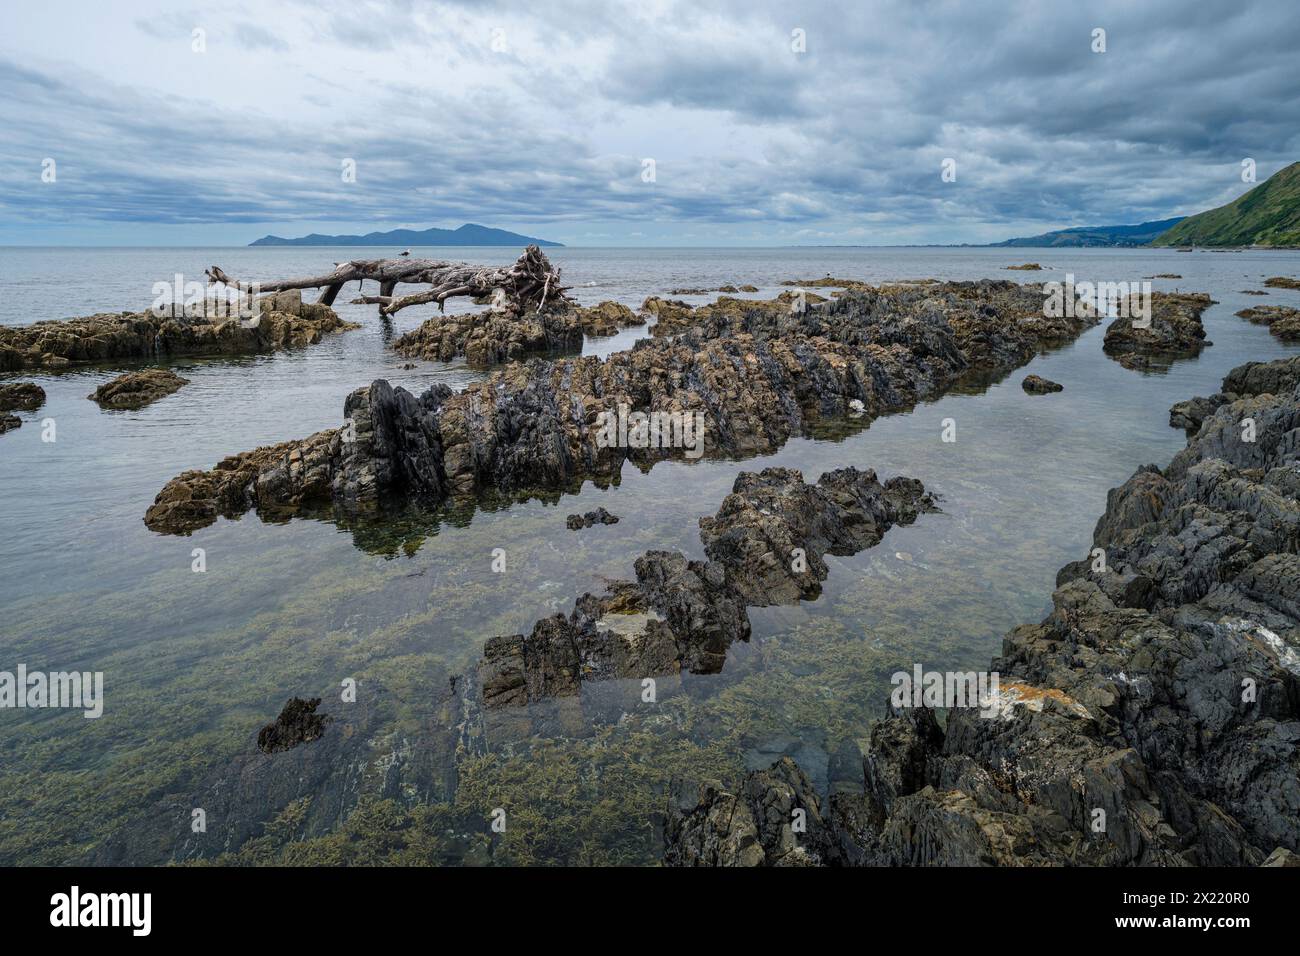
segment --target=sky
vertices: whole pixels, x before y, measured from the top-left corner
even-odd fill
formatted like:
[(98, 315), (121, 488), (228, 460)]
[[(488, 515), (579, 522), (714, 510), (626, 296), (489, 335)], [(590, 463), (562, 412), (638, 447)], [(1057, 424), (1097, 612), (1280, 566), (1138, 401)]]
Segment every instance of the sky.
[(0, 245), (241, 245), (268, 233), (284, 236), (481, 223), (584, 247), (984, 243), (1071, 226), (1139, 222), (1202, 211), (1243, 193), (1242, 161), (1254, 159), (1258, 181), (1300, 158), (1300, 20), (1288, 0), (1065, 2), (682, 2), (398, 2), (265, 0), (215, 4), (139, 0), (51, 1), (10, 6), (0, 38)]

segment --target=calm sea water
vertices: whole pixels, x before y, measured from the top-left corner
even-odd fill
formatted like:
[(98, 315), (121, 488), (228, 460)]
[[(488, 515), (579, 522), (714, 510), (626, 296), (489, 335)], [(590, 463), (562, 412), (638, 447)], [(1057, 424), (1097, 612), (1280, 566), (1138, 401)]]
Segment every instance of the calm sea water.
[[(141, 518), (161, 486), (185, 468), (208, 468), (225, 455), (339, 425), (347, 393), (379, 377), (418, 392), (439, 381), (460, 388), (480, 375), (459, 362), (407, 364), (389, 345), (430, 313), (411, 308), (386, 325), (342, 294), (338, 312), (364, 327), (300, 351), (254, 358), (174, 363), (192, 385), (139, 412), (103, 412), (85, 397), (122, 367), (15, 376), (45, 388), (48, 403), (0, 442), (0, 669), (104, 671), (105, 716), (91, 721), (72, 711), (0, 710), (0, 864), (94, 859), (116, 840), (116, 860), (155, 862), (192, 855), (191, 810), (222, 796), (225, 816), (266, 828), (260, 853), (297, 862), (453, 860), (444, 840), (424, 857), (395, 857), (393, 832), (409, 833), (434, 819), (462, 828), (504, 806), (512, 816), (496, 858), (522, 862), (653, 862), (659, 852), (654, 813), (674, 773), (731, 779), (788, 751), (824, 786), (828, 757), (844, 739), (864, 737), (886, 701), (889, 674), (902, 667), (984, 667), (1008, 629), (1045, 613), (1057, 567), (1085, 554), (1107, 491), (1147, 461), (1163, 465), (1185, 441), (1166, 421), (1172, 402), (1213, 391), (1234, 365), (1287, 354), (1287, 347), (1232, 313), (1252, 303), (1300, 304), (1300, 292), (1243, 295), (1272, 275), (1300, 275), (1300, 253), (1104, 250), (806, 249), (547, 249), (582, 303), (613, 299), (631, 305), (674, 288), (752, 283), (769, 297), (783, 280), (831, 275), (872, 281), (929, 277), (1124, 280), (1177, 272), (1154, 288), (1210, 292), (1218, 302), (1203, 317), (1213, 347), (1159, 375), (1127, 371), (1102, 355), (1102, 326), (979, 394), (956, 394), (834, 440), (794, 439), (777, 454), (744, 462), (663, 463), (644, 475), (628, 465), (619, 486), (486, 511), (401, 515), (385, 525), (352, 530), (325, 519), (266, 523), (253, 514), (180, 538), (149, 533)], [(577, 707), (494, 728), (487, 754), (468, 762), (412, 756), (441, 731), (431, 688), (472, 665), (489, 636), (522, 631), (612, 577), (631, 577), (633, 559), (651, 547), (700, 554), (697, 517), (715, 512), (739, 470), (781, 465), (801, 468), (807, 479), (848, 464), (917, 477), (943, 496), (943, 513), (890, 532), (881, 546), (851, 558), (835, 558), (821, 598), (795, 607), (753, 611), (754, 641), (735, 650), (722, 674), (675, 684), (654, 706)], [(383, 249), (0, 249), (0, 324), (148, 307), (154, 282), (199, 278), (209, 264), (250, 281), (326, 271), (333, 260), (385, 254)], [(310, 784), (301, 784), (315, 744), (300, 748), (281, 775), (254, 748), (255, 733), (294, 694), (338, 702), (340, 682), (352, 678), (376, 717), (338, 747)], [(602, 505), (623, 519), (616, 525), (569, 533), (563, 516)], [(447, 249), (416, 254), (505, 264), (517, 249)], [(1065, 385), (1060, 395), (1027, 397), (1018, 385), (1032, 371)], [(644, 328), (586, 343), (585, 353), (608, 354), (646, 334)], [(957, 419), (958, 442), (940, 442), (941, 420)], [(507, 574), (491, 573), (492, 550), (507, 549)], [(1040, 261), (1043, 273), (1004, 272), (1007, 264)], [(207, 572), (191, 571), (193, 548), (205, 549)], [(57, 442), (41, 441), (44, 418), (56, 421)], [(376, 805), (399, 820), (376, 824)]]

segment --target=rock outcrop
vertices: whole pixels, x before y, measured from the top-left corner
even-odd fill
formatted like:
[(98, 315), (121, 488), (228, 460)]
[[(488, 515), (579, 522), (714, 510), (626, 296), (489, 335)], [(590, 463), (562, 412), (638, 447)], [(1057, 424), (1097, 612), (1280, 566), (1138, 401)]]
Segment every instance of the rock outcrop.
[(1021, 383), (1024, 391), (1031, 394), (1048, 394), (1063, 391), (1063, 386), (1057, 383), (1034, 374), (1025, 377)]
[(167, 369), (147, 369), (142, 371), (126, 373), (100, 386), (87, 397), (106, 409), (139, 409), (177, 391), (190, 381)]
[(100, 314), (84, 318), (39, 322), (29, 326), (0, 327), (0, 372), (28, 368), (58, 368), (77, 363), (167, 358), (253, 354), (315, 344), (327, 334), (359, 327), (343, 321), (326, 305), (303, 303), (298, 292), (269, 296), (258, 301), (258, 315), (249, 319), (198, 314), (158, 315), (150, 311), (140, 313)]
[(782, 293), (776, 300), (756, 301), (725, 298), (672, 318), (661, 317), (653, 332), (657, 336), (682, 334), (689, 331), (708, 339), (749, 335), (765, 340), (788, 338), (822, 339), (863, 349), (899, 347), (923, 357), (921, 364), (941, 376), (957, 367), (958, 375), (985, 370), (1005, 371), (1024, 363), (1037, 352), (1069, 341), (1098, 321), (1084, 301), (1078, 301), (1070, 316), (1053, 317), (1046, 314), (1044, 286), (1000, 280), (969, 282), (889, 284), (877, 288), (860, 283), (831, 301), (824, 301), (810, 293)]
[(751, 628), (745, 607), (792, 603), (817, 596), (828, 572), (824, 554), (849, 555), (877, 544), (892, 524), (910, 524), (921, 512), (935, 510), (934, 502), (918, 481), (899, 477), (880, 484), (874, 472), (849, 467), (824, 474), (815, 485), (806, 484), (797, 470), (770, 467), (759, 473), (742, 472), (716, 515), (699, 521), (708, 561), (700, 562), (666, 551), (649, 551), (635, 562), (636, 582), (614, 582), (604, 596), (583, 594), (568, 617), (557, 614), (537, 622), (529, 635), (498, 636), (487, 641), (476, 674), (486, 709), (515, 706), (578, 693), (583, 681), (654, 677), (681, 672), (714, 673), (720, 670), (731, 642), (748, 640)]
[(822, 816), (820, 799), (808, 778), (790, 757), (782, 757), (770, 769), (750, 772), (736, 794), (725, 791), (716, 783), (693, 784), (686, 781), (674, 788), (665, 833), (666, 846), (665, 863), (671, 866), (726, 866), (730, 867), (827, 865), (838, 861), (835, 849), (829, 841), (830, 829)]
[[(250, 509), (282, 513), (327, 503), (350, 510), (405, 496), (436, 504), (450, 497), (470, 499), (488, 489), (518, 494), (569, 489), (589, 479), (599, 484), (614, 481), (626, 460), (646, 469), (663, 459), (731, 458), (771, 452), (820, 420), (852, 417), (860, 422), (936, 397), (967, 377), (1002, 374), (1051, 346), (1069, 341), (1096, 319), (1044, 317), (1041, 291), (1009, 282), (984, 282), (855, 293), (799, 312), (767, 306), (713, 309), (678, 336), (648, 340), (603, 359), (594, 356), (513, 364), (456, 394), (439, 385), (418, 398), (381, 380), (348, 396), (344, 411), (351, 424), (309, 438), (228, 458), (210, 472), (187, 472), (165, 486), (144, 520), (154, 530), (183, 533)], [(624, 413), (646, 416), (639, 427), (623, 418)]]
[(590, 307), (578, 307), (574, 310), (580, 327), (587, 336), (600, 337), (613, 335), (625, 328), (641, 326), (646, 324), (646, 318), (623, 304), (612, 301), (605, 301)]
[(1289, 277), (1269, 277), (1264, 283), (1266, 287), (1270, 287), (1292, 289), (1300, 290), (1300, 279)]
[(414, 330), (403, 335), (394, 343), (394, 349), (401, 355), (429, 360), (446, 361), (463, 356), (469, 365), (481, 367), (519, 360), (531, 355), (580, 351), (585, 336), (610, 336), (624, 328), (645, 324), (645, 319), (626, 306), (609, 300), (590, 307), (575, 306), (563, 299), (554, 307), (522, 314), (506, 309), (495, 309), (468, 315), (437, 315), (427, 320)]
[(305, 699), (294, 697), (288, 701), (275, 721), (263, 727), (257, 735), (257, 748), (264, 753), (269, 754), (285, 751), (320, 738), (331, 720), (329, 716), (315, 713), (322, 698)]
[(1170, 423), (1172, 427), (1180, 427), (1194, 433), (1199, 429), (1203, 421), (1221, 407), (1245, 396), (1288, 393), (1300, 383), (1300, 356), (1269, 362), (1250, 362), (1234, 369), (1222, 380), (1225, 391), (1206, 397), (1195, 397), (1175, 404), (1170, 411)]
[(1268, 305), (1239, 310), (1236, 315), (1253, 323), (1267, 326), (1271, 334), (1286, 342), (1300, 341), (1300, 309), (1283, 306)]
[(46, 394), (42, 388), (34, 383), (26, 382), (0, 383), (0, 412), (11, 412), (16, 410), (27, 411), (36, 411), (43, 405), (46, 399)]
[(1166, 368), (1175, 360), (1193, 357), (1213, 343), (1206, 341), (1201, 315), (1214, 301), (1206, 294), (1153, 293), (1151, 297), (1151, 313), (1147, 322), (1130, 315), (1115, 319), (1106, 329), (1103, 350), (1126, 368), (1141, 370)]
[(9, 413), (0, 413), (0, 435), (4, 434), (11, 430), (21, 427), (22, 423), (21, 419), (17, 416)]
[[(668, 805), (666, 861), (715, 865), (776, 865), (790, 860), (855, 865), (1278, 865), (1300, 851), (1300, 389), (1300, 359), (1238, 367), (1223, 381), (1223, 400), (1203, 417), (1197, 433), (1164, 471), (1148, 465), (1110, 494), (1088, 558), (1061, 569), (1052, 614), (1040, 624), (1015, 629), (992, 667), (1002, 678), (991, 708), (953, 707), (943, 728), (925, 707), (897, 708), (871, 730), (859, 788), (833, 791), (823, 803), (788, 765), (750, 774), (737, 789), (683, 784)], [(805, 830), (789, 833), (794, 808), (805, 809)], [(1253, 441), (1241, 425), (1253, 419)]]

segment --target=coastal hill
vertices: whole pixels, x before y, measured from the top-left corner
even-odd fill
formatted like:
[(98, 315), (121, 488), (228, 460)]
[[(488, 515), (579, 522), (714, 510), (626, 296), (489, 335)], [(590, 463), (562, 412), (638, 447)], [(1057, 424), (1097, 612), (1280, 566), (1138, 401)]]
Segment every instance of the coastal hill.
[(1284, 168), (1265, 181), (1226, 205), (1187, 218), (1152, 241), (1155, 246), (1300, 246), (1300, 161)]
[(1067, 228), (1031, 237), (1015, 238), (988, 245), (991, 247), (1135, 247), (1147, 245), (1154, 239), (1182, 221), (1183, 216), (1170, 219), (1146, 222), (1139, 224)]
[(562, 247), (562, 243), (525, 236), (504, 230), (467, 223), (454, 230), (435, 228), (423, 230), (400, 229), (383, 232), (372, 232), (365, 235), (331, 235), (313, 234), (296, 238), (286, 238), (270, 235), (251, 242), (250, 246), (488, 246), (519, 246), (534, 245), (548, 247)]

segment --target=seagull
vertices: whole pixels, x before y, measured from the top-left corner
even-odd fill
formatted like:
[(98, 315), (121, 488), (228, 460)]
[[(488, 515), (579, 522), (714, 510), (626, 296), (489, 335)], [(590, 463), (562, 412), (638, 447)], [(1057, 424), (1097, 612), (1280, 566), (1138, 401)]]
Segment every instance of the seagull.
[(405, 257), (410, 255), (410, 250), (408, 249), (403, 251), (398, 255)]

